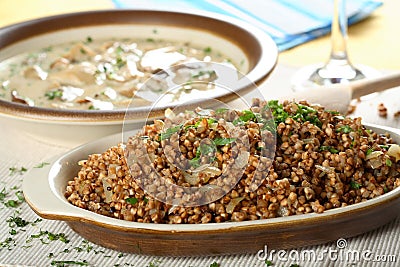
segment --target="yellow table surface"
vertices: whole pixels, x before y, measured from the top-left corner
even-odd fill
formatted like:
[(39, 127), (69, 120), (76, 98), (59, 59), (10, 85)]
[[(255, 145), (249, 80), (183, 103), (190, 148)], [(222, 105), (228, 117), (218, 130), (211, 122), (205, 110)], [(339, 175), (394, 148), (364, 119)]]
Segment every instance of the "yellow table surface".
[[(379, 8), (369, 17), (365, 20), (349, 27), (349, 37), (348, 42), (349, 56), (353, 63), (369, 65), (378, 69), (393, 70), (400, 69), (400, 32), (399, 28), (400, 22), (400, 0), (385, 0), (384, 5)], [(10, 24), (34, 18), (50, 15), (72, 12), (89, 10), (113, 8), (112, 0), (2, 0), (0, 2), (0, 27)], [(330, 39), (328, 35), (317, 39), (281, 53), (279, 59), (279, 63), (297, 67), (327, 60), (330, 50)]]
[(92, 10), (105, 9), (114, 7), (111, 0), (0, 0), (0, 27), (6, 25), (40, 17), (53, 15), (65, 13)]
[[(400, 31), (399, 27), (400, 23), (400, 0), (386, 0), (383, 5), (376, 10), (366, 19), (356, 24), (349, 27), (348, 34), (348, 49), (349, 57), (354, 64), (364, 64), (379, 69), (396, 70), (400, 70)], [(330, 52), (330, 36), (325, 36), (317, 39), (281, 53), (280, 62), (295, 66), (300, 66), (314, 63), (326, 60)]]

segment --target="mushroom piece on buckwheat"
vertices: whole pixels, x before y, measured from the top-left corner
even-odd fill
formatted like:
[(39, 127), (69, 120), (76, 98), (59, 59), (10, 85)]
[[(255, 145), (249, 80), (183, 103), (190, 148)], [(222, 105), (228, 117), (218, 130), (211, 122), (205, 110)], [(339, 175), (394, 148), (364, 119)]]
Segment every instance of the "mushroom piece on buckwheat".
[(136, 222), (171, 223), (203, 223), (253, 220), (323, 211), (365, 201), (381, 195), (400, 186), (400, 145), (394, 144), (390, 136), (375, 133), (363, 126), (360, 118), (345, 118), (336, 112), (305, 102), (293, 102), (263, 101), (255, 99), (251, 108), (240, 111), (224, 109), (210, 110), (198, 109), (192, 112), (177, 114), (167, 111), (165, 120), (156, 120), (153, 124), (145, 125), (141, 131), (127, 141), (110, 148), (102, 154), (94, 154), (79, 162), (81, 170), (67, 185), (65, 195), (69, 202), (81, 208), (112, 217)]

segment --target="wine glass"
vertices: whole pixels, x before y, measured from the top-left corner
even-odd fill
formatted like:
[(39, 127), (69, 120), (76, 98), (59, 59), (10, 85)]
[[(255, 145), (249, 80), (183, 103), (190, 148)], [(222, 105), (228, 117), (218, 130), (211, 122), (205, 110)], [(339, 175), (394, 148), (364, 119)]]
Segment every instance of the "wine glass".
[(357, 67), (353, 66), (349, 59), (347, 49), (347, 29), (346, 0), (334, 0), (334, 9), (331, 30), (331, 51), (329, 59), (325, 64), (316, 64), (304, 67), (297, 71), (292, 78), (292, 87), (294, 91), (304, 91), (311, 87), (328, 86), (334, 84), (346, 84), (352, 81), (367, 78), (371, 78), (379, 76), (381, 74), (376, 70), (367, 66), (357, 65)]

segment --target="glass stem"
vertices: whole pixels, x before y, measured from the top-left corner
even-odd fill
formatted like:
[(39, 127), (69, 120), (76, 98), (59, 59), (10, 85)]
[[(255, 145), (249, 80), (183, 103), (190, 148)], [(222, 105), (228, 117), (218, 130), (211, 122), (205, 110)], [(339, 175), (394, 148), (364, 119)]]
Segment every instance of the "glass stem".
[(347, 30), (348, 26), (347, 24), (346, 5), (345, 0), (334, 0), (334, 13), (332, 21), (331, 32), (331, 51), (330, 58), (327, 65), (331, 65), (332, 64), (338, 66), (351, 66), (350, 62), (348, 58), (347, 49)]

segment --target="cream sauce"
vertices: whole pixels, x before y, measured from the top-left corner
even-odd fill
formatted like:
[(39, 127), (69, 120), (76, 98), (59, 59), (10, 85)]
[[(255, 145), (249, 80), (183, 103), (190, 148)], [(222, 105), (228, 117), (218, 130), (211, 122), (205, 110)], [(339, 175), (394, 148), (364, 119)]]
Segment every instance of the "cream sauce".
[[(92, 40), (89, 36), (85, 41), (68, 43), (44, 48), (39, 51), (17, 55), (0, 63), (0, 98), (11, 101), (33, 106), (62, 109), (97, 109), (102, 110), (123, 109), (129, 105), (142, 106), (151, 104), (151, 100), (142, 98), (135, 94), (154, 73), (178, 64), (199, 61), (224, 63), (235, 68), (225, 56), (209, 47), (202, 48), (193, 46), (189, 43), (179, 43), (151, 38), (143, 40), (126, 39), (104, 40)], [(194, 78), (211, 81), (217, 79), (211, 70), (197, 69), (190, 66), (180, 65), (173, 69), (176, 74), (176, 80), (183, 85), (184, 94), (177, 94), (177, 99), (183, 95), (187, 96), (191, 88), (190, 83)], [(152, 80), (153, 84), (149, 84), (141, 90), (150, 90), (158, 94), (164, 93), (167, 88), (163, 81)], [(205, 86), (199, 90), (210, 90), (211, 86)]]

